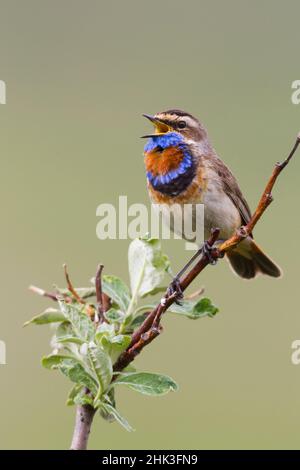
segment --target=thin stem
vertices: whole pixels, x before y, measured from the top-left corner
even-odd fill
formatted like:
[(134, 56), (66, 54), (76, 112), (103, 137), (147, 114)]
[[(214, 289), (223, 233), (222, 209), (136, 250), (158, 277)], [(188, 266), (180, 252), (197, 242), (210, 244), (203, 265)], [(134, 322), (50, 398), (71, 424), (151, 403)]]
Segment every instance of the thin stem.
[(96, 410), (89, 405), (79, 405), (76, 410), (76, 414), (74, 431), (71, 445), (70, 450), (87, 450), (87, 445), (92, 423)]
[(45, 291), (45, 290), (33, 285), (30, 285), (29, 288), (29, 290), (38, 295), (43, 296), (49, 298), (54, 301), (58, 301), (58, 296), (54, 293)]
[(104, 266), (100, 264), (97, 269), (95, 280), (96, 297), (97, 303), (97, 307), (94, 320), (96, 324), (100, 322), (101, 324), (104, 320), (105, 322), (104, 311), (103, 301), (102, 282), (102, 273)]
[(197, 290), (189, 295), (185, 297), (185, 300), (193, 300), (197, 298), (202, 296), (203, 295), (205, 291), (204, 287), (201, 287), (201, 288)]
[[(89, 405), (78, 405), (76, 409), (76, 415), (75, 424), (71, 446), (71, 450), (86, 450), (89, 436), (94, 416), (96, 412), (96, 409)], [(96, 274), (95, 281), (96, 298), (97, 302), (96, 312), (99, 316), (99, 320), (105, 321), (104, 313), (110, 306), (110, 298), (102, 292), (102, 280), (101, 278), (104, 265), (99, 264)], [(95, 318), (95, 329), (97, 326), (97, 322)], [(86, 389), (86, 393), (90, 393), (88, 389)]]
[(84, 304), (86, 303), (78, 294), (73, 286), (73, 285), (70, 279), (67, 269), (67, 265), (65, 263), (63, 266), (66, 280), (68, 289), (69, 291), (73, 296), (79, 303)]

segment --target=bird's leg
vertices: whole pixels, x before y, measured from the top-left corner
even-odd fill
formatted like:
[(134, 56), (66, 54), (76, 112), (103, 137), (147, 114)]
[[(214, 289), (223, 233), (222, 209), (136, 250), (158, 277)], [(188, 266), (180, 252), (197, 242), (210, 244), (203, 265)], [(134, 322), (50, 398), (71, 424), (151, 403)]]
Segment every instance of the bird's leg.
[(168, 297), (172, 295), (176, 296), (175, 297), (175, 300), (174, 300), (177, 305), (181, 305), (181, 301), (183, 298), (183, 293), (181, 288), (180, 279), (177, 274), (172, 280), (167, 290), (167, 295)]
[(196, 252), (186, 264), (177, 274), (174, 278), (173, 281), (179, 281), (182, 276), (186, 271), (201, 254), (202, 254), (203, 250), (203, 246), (198, 250)]
[(181, 287), (180, 280), (182, 276), (198, 257), (203, 253), (208, 259), (210, 264), (214, 265), (217, 263), (217, 259), (212, 256), (212, 251), (216, 248), (210, 245), (206, 240), (202, 247), (198, 250), (196, 252), (186, 264), (175, 276), (169, 286), (168, 291), (168, 295), (176, 294), (176, 298), (175, 302), (180, 305), (180, 302), (183, 298), (183, 293)]
[(168, 288), (168, 295), (171, 295), (176, 294), (176, 296), (175, 303), (179, 305), (182, 303), (179, 301), (183, 299), (183, 293), (181, 287), (180, 280), (182, 276), (186, 271), (193, 263), (202, 253), (203, 251), (203, 247), (196, 251), (196, 252), (186, 264), (175, 276), (170, 284)]
[(212, 256), (212, 251), (213, 251), (215, 247), (211, 246), (207, 241), (205, 241), (201, 249), (201, 251), (207, 258), (209, 262), (209, 264), (214, 265), (217, 263), (217, 259)]

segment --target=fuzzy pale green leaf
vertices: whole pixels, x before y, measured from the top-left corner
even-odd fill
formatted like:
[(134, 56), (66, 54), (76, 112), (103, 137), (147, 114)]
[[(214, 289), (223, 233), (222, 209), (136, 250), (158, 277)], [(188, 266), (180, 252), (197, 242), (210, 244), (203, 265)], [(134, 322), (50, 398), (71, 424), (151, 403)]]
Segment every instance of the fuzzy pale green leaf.
[(60, 322), (65, 320), (64, 314), (59, 311), (59, 310), (52, 308), (48, 308), (42, 313), (33, 317), (33, 318), (25, 323), (24, 322), (24, 326), (31, 324), (41, 325), (45, 324), (54, 323)]
[(118, 385), (126, 385), (132, 389), (146, 395), (156, 396), (163, 395), (171, 391), (176, 391), (178, 387), (174, 380), (167, 376), (160, 374), (151, 373), (145, 372), (137, 372), (133, 373), (122, 374), (114, 381), (113, 386)]
[(74, 400), (77, 395), (83, 390), (83, 386), (80, 384), (75, 384), (70, 391), (66, 402), (67, 406), (71, 406), (75, 404)]
[(105, 312), (105, 318), (111, 323), (121, 323), (124, 317), (124, 316), (123, 312), (114, 308), (110, 308), (109, 310)]
[(91, 391), (93, 395), (96, 395), (98, 389), (94, 379), (87, 371), (82, 364), (73, 360), (67, 360), (60, 363), (59, 370), (73, 382), (83, 385)]
[(88, 350), (88, 354), (94, 371), (97, 378), (98, 386), (98, 390), (96, 400), (106, 391), (110, 384), (113, 375), (112, 362), (110, 357), (101, 347), (94, 345), (96, 346), (89, 346)]
[(131, 336), (129, 335), (117, 335), (110, 339), (109, 340), (109, 348), (108, 346), (109, 353), (113, 363), (117, 360), (121, 353), (125, 351), (128, 347), (131, 342)]
[(56, 369), (64, 360), (73, 359), (74, 359), (74, 356), (70, 355), (62, 354), (51, 354), (47, 356), (44, 356), (42, 359), (42, 366), (48, 369)]
[(103, 408), (108, 415), (112, 415), (119, 424), (121, 424), (126, 430), (130, 432), (134, 431), (134, 430), (125, 418), (111, 405), (107, 403), (103, 403), (101, 407)]
[(213, 317), (218, 313), (219, 309), (213, 304), (209, 298), (203, 298), (197, 301), (193, 301), (185, 300), (187, 301), (182, 301), (181, 305), (176, 305), (175, 303), (170, 306), (168, 310), (170, 313), (174, 313), (185, 316), (191, 319), (196, 319), (201, 318), (206, 316)]
[(59, 303), (61, 310), (64, 315), (66, 320), (70, 322), (74, 335), (84, 342), (89, 341), (93, 339), (95, 333), (95, 329), (93, 324), (91, 320), (85, 312), (81, 311), (79, 307), (75, 305), (67, 303), (63, 301), (59, 301)]
[(93, 399), (90, 395), (86, 393), (86, 388), (83, 386), (79, 384), (75, 384), (73, 388), (71, 390), (68, 397), (67, 402), (66, 401), (67, 406), (78, 405), (93, 405)]
[(95, 380), (92, 375), (82, 363), (75, 356), (59, 354), (53, 354), (48, 356), (47, 356), (42, 359), (42, 364), (45, 368), (52, 369), (58, 369), (65, 375), (73, 382), (84, 386), (88, 388), (92, 393), (96, 395), (98, 388)]
[(128, 254), (130, 281), (132, 294), (136, 297), (143, 297), (147, 295), (152, 294), (160, 290), (162, 281), (169, 266), (169, 261), (166, 255), (162, 254), (160, 241), (155, 239), (148, 239), (135, 239), (130, 243)]
[(104, 275), (102, 278), (102, 289), (104, 293), (108, 295), (113, 302), (118, 305), (120, 309), (124, 312), (126, 311), (130, 302), (130, 292), (127, 286), (119, 277), (111, 275)]

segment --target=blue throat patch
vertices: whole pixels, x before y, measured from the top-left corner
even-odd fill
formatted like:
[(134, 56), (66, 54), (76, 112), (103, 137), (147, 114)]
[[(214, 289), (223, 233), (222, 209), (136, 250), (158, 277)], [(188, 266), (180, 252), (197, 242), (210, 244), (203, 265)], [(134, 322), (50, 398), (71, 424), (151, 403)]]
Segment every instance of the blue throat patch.
[(183, 159), (179, 165), (176, 169), (170, 171), (164, 175), (154, 176), (151, 172), (147, 172), (147, 178), (153, 186), (155, 188), (160, 187), (163, 185), (168, 185), (182, 175), (186, 174), (192, 168), (193, 162), (192, 157), (182, 137), (179, 133), (174, 132), (170, 132), (165, 134), (151, 137), (143, 149), (146, 153), (154, 150), (155, 148), (160, 147), (163, 149), (166, 149), (170, 147), (177, 147), (181, 149), (183, 154)]
[(172, 146), (177, 146), (181, 144), (184, 144), (184, 141), (182, 137), (179, 133), (173, 132), (169, 132), (167, 133), (162, 135), (158, 135), (153, 137), (150, 137), (144, 148), (145, 152), (150, 152), (159, 146), (165, 149)]

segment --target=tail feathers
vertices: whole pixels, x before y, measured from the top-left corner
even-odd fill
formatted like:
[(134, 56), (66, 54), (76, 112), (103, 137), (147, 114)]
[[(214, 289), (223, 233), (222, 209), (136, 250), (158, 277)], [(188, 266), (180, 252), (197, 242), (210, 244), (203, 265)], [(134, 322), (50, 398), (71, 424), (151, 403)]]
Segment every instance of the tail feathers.
[(281, 277), (282, 273), (280, 268), (253, 242), (252, 243), (253, 249), (252, 254), (257, 265), (261, 273), (264, 274), (271, 276), (276, 278)]
[(252, 279), (259, 273), (271, 276), (276, 278), (280, 277), (282, 273), (280, 269), (252, 240), (251, 246), (251, 250), (249, 254), (252, 257), (245, 256), (236, 251), (232, 251), (228, 256), (229, 261), (234, 271), (241, 277), (247, 279)]
[(255, 261), (251, 259), (247, 258), (242, 255), (234, 251), (227, 255), (227, 256), (231, 266), (234, 272), (241, 277), (245, 279), (251, 279), (255, 277), (257, 273), (258, 270)]

